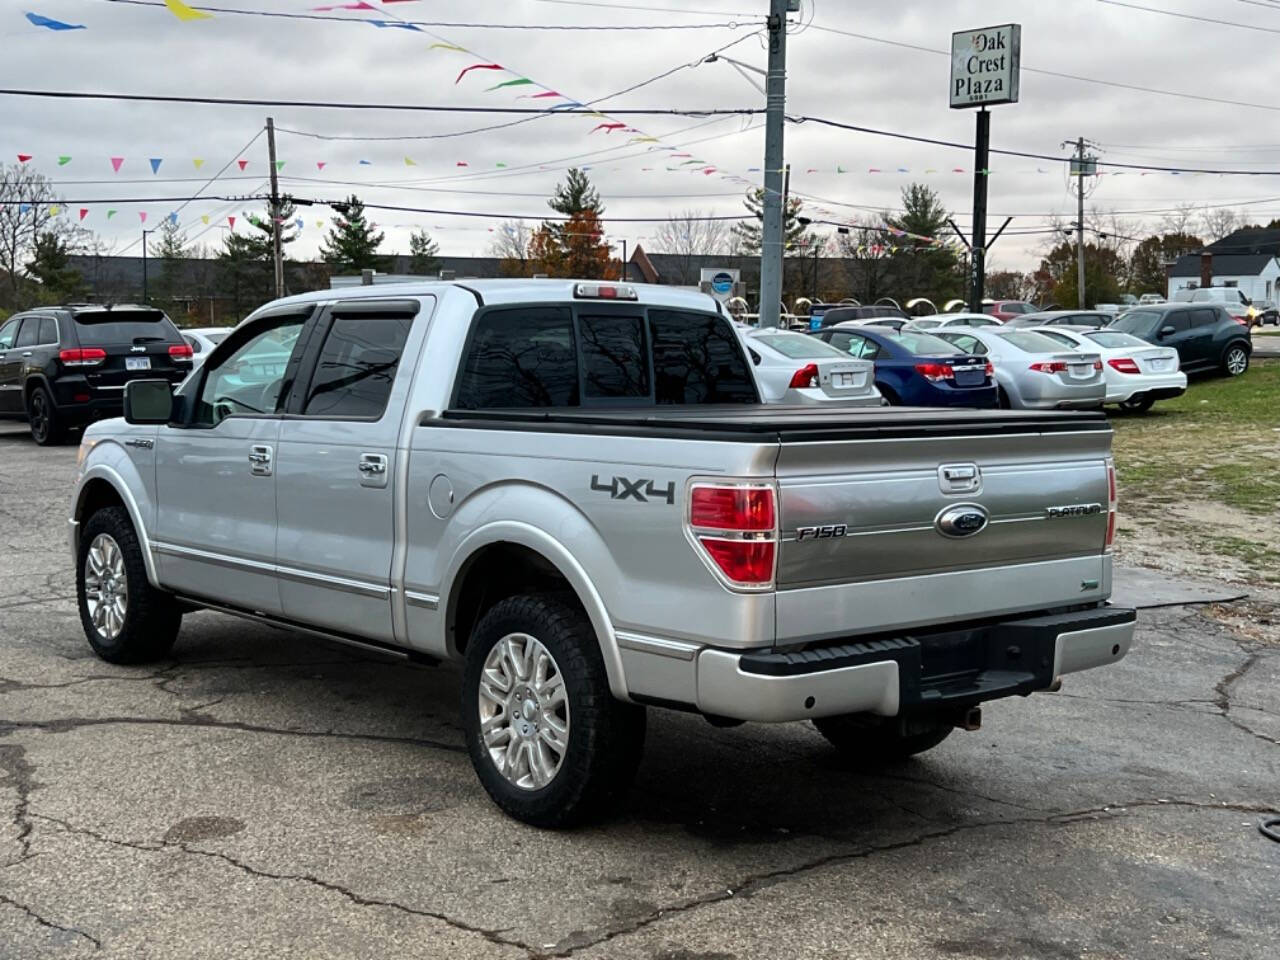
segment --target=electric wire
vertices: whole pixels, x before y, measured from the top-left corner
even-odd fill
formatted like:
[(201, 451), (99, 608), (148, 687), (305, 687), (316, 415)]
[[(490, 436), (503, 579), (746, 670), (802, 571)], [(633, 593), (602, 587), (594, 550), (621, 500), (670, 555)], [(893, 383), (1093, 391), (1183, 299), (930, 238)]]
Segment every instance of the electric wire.
[(1097, 2), (1110, 6), (1118, 7), (1180, 19), (1206, 23), (1273, 34), (1280, 34), (1280, 28), (1256, 25), (1157, 8), (1144, 6), (1119, 0), (1097, 0)]

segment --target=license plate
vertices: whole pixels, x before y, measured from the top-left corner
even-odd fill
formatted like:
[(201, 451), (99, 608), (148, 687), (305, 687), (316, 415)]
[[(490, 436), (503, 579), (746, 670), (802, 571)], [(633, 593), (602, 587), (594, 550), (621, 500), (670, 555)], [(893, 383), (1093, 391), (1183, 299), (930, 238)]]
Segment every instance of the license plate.
[(845, 389), (853, 389), (862, 387), (865, 379), (865, 375), (856, 373), (835, 373), (833, 376), (833, 384), (836, 388)]
[(149, 357), (125, 357), (126, 370), (130, 371), (149, 370), (151, 366)]
[(1152, 371), (1163, 371), (1168, 369), (1170, 364), (1170, 360), (1162, 358), (1158, 359), (1150, 360)]
[(985, 370), (981, 368), (955, 368), (955, 381), (958, 386), (975, 386), (984, 383), (985, 379)]
[(1094, 369), (1092, 365), (1070, 365), (1069, 369), (1072, 376), (1078, 379), (1088, 379), (1092, 374)]

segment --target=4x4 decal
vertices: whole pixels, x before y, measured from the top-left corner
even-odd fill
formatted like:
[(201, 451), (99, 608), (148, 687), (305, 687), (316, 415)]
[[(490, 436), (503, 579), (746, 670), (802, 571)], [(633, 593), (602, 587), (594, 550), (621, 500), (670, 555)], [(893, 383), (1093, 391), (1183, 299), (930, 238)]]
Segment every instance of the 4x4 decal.
[(675, 482), (668, 482), (664, 488), (658, 487), (653, 479), (643, 478), (633, 480), (623, 477), (614, 476), (609, 483), (602, 483), (598, 475), (593, 473), (590, 488), (594, 491), (610, 493), (611, 499), (618, 500), (633, 499), (641, 503), (653, 500), (664, 500), (668, 504), (675, 504)]

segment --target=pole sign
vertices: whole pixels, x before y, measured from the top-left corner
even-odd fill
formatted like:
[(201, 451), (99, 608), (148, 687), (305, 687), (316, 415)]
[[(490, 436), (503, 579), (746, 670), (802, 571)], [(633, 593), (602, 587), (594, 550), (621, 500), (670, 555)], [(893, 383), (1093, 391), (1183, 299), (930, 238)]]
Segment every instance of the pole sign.
[(957, 109), (1018, 102), (1019, 96), (1021, 27), (1018, 23), (953, 33), (950, 84), (950, 108)]
[(726, 302), (730, 297), (735, 287), (740, 281), (740, 270), (736, 268), (729, 269), (723, 268), (701, 268), (700, 273), (700, 287), (721, 302)]

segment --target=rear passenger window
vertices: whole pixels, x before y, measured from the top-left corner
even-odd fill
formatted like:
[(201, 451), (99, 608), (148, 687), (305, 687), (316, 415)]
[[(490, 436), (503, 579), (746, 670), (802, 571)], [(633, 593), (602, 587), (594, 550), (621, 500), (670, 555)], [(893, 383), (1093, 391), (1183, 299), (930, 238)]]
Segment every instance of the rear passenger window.
[(1212, 308), (1201, 308), (1190, 311), (1191, 315), (1191, 323), (1192, 327), (1203, 327), (1212, 326), (1217, 323), (1219, 318), (1216, 310)]
[(52, 317), (44, 317), (40, 319), (39, 338), (38, 343), (43, 344), (56, 344), (58, 341), (57, 321)]
[(1175, 332), (1187, 331), (1190, 327), (1190, 311), (1178, 311), (1169, 315), (1166, 319), (1164, 326), (1172, 326)]
[(578, 370), (571, 311), (562, 307), (525, 307), (516, 309), (489, 311), (476, 321), (466, 357), (459, 376), (457, 407), (467, 409), (578, 406)]
[(643, 318), (639, 316), (580, 316), (579, 321), (583, 367), (583, 393), (586, 398), (649, 398), (649, 383), (648, 356)]
[(412, 316), (368, 316), (348, 317), (338, 316), (333, 321), (322, 347), (303, 410), (304, 415), (320, 417), (348, 417), (378, 419), (385, 410), (400, 359), (412, 322)]
[(665, 310), (651, 310), (649, 316), (651, 330), (655, 383), (655, 399), (658, 404), (707, 404), (758, 403), (758, 395), (736, 335), (728, 322), (718, 316)]

